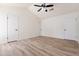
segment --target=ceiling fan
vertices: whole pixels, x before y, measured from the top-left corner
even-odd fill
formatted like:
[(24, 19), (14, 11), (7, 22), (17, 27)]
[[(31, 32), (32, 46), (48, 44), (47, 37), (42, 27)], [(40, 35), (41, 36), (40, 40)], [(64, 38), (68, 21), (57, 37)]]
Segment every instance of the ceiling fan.
[[(51, 4), (48, 4), (48, 5), (45, 3), (44, 3), (40, 5), (35, 5), (33, 6), (39, 7), (41, 8), (36, 11), (38, 12), (42, 10), (42, 8), (44, 8), (46, 13), (48, 10), (47, 9), (48, 7), (53, 7), (55, 5)], [(51, 8), (50, 10), (54, 10), (55, 9)]]

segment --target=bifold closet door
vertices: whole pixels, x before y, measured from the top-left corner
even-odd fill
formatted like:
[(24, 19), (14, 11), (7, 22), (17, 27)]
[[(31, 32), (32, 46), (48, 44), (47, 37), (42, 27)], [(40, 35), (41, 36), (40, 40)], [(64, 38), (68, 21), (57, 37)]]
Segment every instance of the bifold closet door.
[(19, 40), (18, 39), (18, 20), (17, 15), (13, 14), (8, 14), (7, 19), (7, 25), (8, 29), (7, 27), (8, 33), (8, 42), (13, 41)]

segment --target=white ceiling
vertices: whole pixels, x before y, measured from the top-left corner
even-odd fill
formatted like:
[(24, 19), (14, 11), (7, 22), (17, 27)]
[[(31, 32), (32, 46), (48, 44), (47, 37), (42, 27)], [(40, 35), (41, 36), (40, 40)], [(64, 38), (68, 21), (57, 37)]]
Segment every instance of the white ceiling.
[[(32, 6), (35, 4), (42, 4), (40, 3), (18, 3), (20, 4), (14, 3), (16, 4), (12, 3), (14, 4), (9, 3), (8, 5), (8, 3), (4, 4), (6, 3), (2, 4), (4, 3), (0, 4), (0, 6), (13, 6), (24, 7), (24, 8), (29, 10), (29, 12), (33, 13), (33, 14), (42, 19), (46, 18), (60, 15), (68, 13), (75, 12), (79, 11), (79, 3), (51, 3), (54, 4), (54, 8), (53, 6), (54, 10), (46, 12), (43, 10), (42, 10), (39, 12), (36, 11), (40, 8), (38, 7)], [(50, 9), (49, 7), (48, 10)]]

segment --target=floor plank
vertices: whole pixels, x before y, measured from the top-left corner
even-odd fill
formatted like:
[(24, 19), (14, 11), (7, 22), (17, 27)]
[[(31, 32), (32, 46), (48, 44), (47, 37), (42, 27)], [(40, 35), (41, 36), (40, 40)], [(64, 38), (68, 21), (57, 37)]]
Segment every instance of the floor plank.
[(54, 38), (48, 37), (40, 36), (38, 37), (33, 38), (17, 41), (18, 42), (13, 42), (0, 45), (0, 56), (79, 56), (79, 45), (76, 41), (68, 40)]

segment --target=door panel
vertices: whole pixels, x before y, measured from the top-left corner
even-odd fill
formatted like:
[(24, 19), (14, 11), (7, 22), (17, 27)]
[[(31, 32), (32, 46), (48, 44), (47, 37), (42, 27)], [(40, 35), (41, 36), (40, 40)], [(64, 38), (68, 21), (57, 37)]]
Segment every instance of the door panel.
[(18, 40), (18, 20), (16, 15), (14, 14), (9, 14), (7, 19), (8, 21), (8, 42)]
[(65, 37), (64, 35), (65, 39), (72, 39), (72, 40), (76, 39), (77, 36), (76, 31), (76, 22), (74, 17), (66, 17), (64, 21), (64, 29)]

